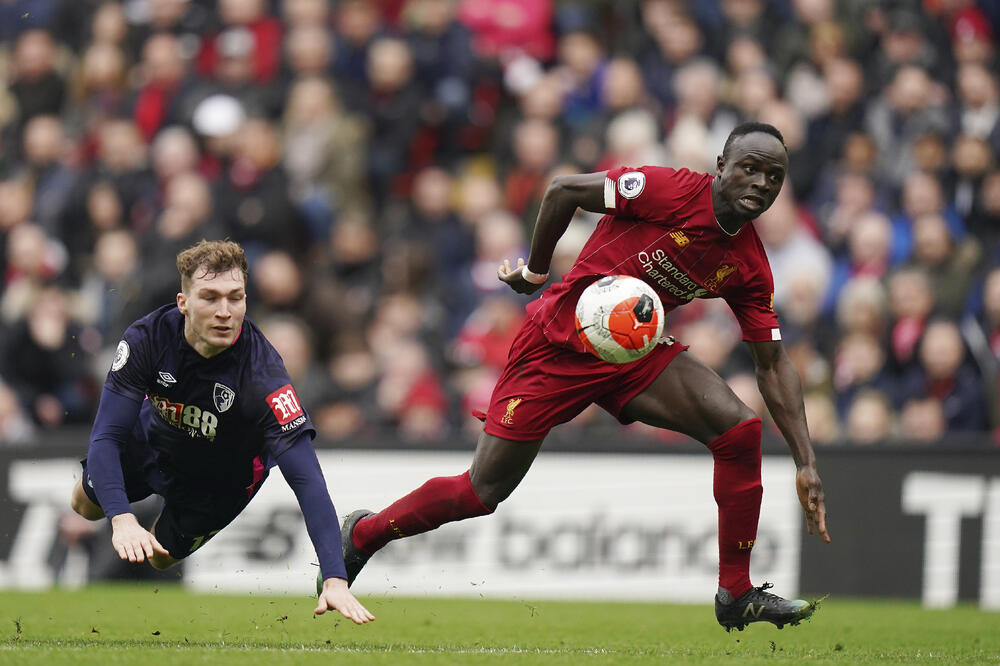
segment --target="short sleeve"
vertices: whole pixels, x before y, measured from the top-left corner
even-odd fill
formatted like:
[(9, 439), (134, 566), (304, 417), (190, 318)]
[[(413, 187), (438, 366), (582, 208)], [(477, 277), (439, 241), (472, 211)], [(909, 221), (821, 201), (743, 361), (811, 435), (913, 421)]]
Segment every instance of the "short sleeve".
[(728, 301), (741, 327), (743, 340), (748, 342), (781, 341), (781, 334), (776, 315), (769, 305), (769, 301), (763, 301), (759, 299), (746, 299), (737, 301)]
[(620, 216), (656, 222), (669, 219), (699, 191), (704, 187), (710, 176), (692, 172), (686, 168), (677, 170), (667, 167), (644, 166), (639, 168), (622, 167), (608, 171), (604, 186), (604, 204), (608, 212)]
[(777, 316), (773, 308), (773, 280), (769, 268), (765, 265), (762, 272), (755, 279), (730, 293), (724, 294), (725, 299), (733, 312), (741, 328), (743, 341), (750, 342), (780, 341), (781, 337)]
[(111, 367), (106, 378), (105, 388), (118, 394), (140, 402), (144, 400), (148, 390), (149, 369), (152, 362), (149, 357), (150, 349), (148, 327), (137, 323), (127, 328), (117, 346)]

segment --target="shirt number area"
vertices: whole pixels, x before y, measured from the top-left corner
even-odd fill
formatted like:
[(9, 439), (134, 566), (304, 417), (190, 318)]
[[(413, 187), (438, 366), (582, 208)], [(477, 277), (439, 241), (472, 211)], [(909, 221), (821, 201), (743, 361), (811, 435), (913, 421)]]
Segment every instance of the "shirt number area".
[(217, 435), (218, 418), (214, 413), (204, 410), (193, 404), (176, 403), (159, 396), (151, 396), (150, 399), (156, 411), (160, 417), (173, 426), (186, 431), (192, 436), (200, 435), (211, 441)]
[(194, 405), (186, 405), (182, 413), (182, 423), (186, 426), (200, 431), (202, 435), (210, 440), (214, 439), (217, 431), (218, 421), (218, 417), (211, 412), (202, 410)]

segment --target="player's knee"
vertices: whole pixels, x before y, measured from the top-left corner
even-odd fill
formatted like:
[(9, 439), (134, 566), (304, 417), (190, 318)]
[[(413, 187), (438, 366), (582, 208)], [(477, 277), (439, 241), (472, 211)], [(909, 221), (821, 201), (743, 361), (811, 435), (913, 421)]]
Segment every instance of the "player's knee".
[(105, 517), (104, 511), (92, 504), (80, 506), (74, 503), (72, 507), (75, 512), (86, 519), (92, 521), (96, 521)]
[(488, 509), (491, 513), (495, 511), (502, 499), (497, 498), (496, 496), (488, 492), (477, 492), (477, 496), (484, 507)]
[(105, 515), (101, 507), (92, 502), (79, 485), (75, 489), (70, 501), (70, 505), (73, 511), (85, 518), (89, 520), (98, 520), (104, 517)]
[(474, 490), (481, 504), (492, 513), (494, 512), (501, 502), (508, 498), (513, 491), (513, 488), (507, 488), (492, 484), (483, 484), (483, 487), (474, 485)]
[(739, 461), (748, 464), (759, 465), (761, 456), (762, 422), (756, 415), (752, 415), (750, 419), (740, 422), (723, 433), (707, 445), (717, 460)]
[(150, 564), (154, 569), (161, 570), (166, 570), (176, 565), (180, 561), (168, 555), (162, 555), (157, 553), (148, 559)]
[(471, 469), (466, 475), (462, 475), (465, 479), (472, 492), (469, 498), (474, 497), (468, 504), (468, 508), (476, 515), (481, 515), (494, 512), (499, 504), (511, 494), (517, 483), (511, 485), (505, 482), (487, 481), (482, 478)]
[(743, 443), (749, 444), (753, 439), (754, 422), (756, 422), (757, 438), (757, 443), (759, 447), (760, 437), (760, 420), (756, 413), (745, 404), (742, 400), (736, 399), (732, 404), (719, 414), (713, 425), (715, 432), (715, 439), (737, 431), (748, 431), (739, 440)]
[(753, 412), (748, 410), (748, 415), (728, 431), (730, 438), (742, 449), (759, 452), (761, 447), (762, 435), (762, 420)]
[(758, 415), (748, 406), (741, 400), (739, 400), (738, 419), (737, 425), (754, 419), (758, 419)]

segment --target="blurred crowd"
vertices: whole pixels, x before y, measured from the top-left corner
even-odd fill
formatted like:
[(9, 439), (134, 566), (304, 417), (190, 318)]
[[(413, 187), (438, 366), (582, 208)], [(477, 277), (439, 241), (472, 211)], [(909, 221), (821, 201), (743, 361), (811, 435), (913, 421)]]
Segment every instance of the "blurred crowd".
[[(553, 175), (628, 166), (664, 165), (711, 172), (728, 131), (744, 119), (770, 122), (784, 134), (792, 165), (779, 201), (756, 224), (771, 259), (784, 340), (803, 380), (810, 431), (819, 444), (974, 440), (988, 446), (999, 439), (997, 383), (1000, 354), (1000, 109), (996, 45), (1000, 32), (1000, 0), (589, 0), (6, 0), (0, 4), (0, 275), (0, 442), (43, 442), (45, 430), (89, 422), (116, 343), (130, 322), (175, 297), (175, 253), (202, 238), (230, 238), (243, 244), (251, 261), (249, 315), (275, 344), (323, 439), (358, 441), (387, 434), (401, 442), (438, 441), (479, 431), (470, 409), (485, 405), (526, 303), (495, 278), (498, 263), (525, 255), (541, 195)], [(722, 375), (757, 413), (766, 415), (738, 327), (723, 301), (696, 301), (670, 315), (669, 330)], [(552, 273), (566, 272), (597, 219), (581, 212), (558, 246)], [(611, 418), (590, 410), (567, 428), (596, 427)]]

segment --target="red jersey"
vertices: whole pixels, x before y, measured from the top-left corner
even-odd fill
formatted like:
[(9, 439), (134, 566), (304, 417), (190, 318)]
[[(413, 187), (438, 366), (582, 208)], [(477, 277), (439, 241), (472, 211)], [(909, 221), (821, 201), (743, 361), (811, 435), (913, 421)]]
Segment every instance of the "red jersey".
[(575, 330), (575, 306), (580, 293), (599, 276), (626, 275), (641, 278), (656, 290), (666, 312), (695, 298), (724, 298), (740, 324), (745, 342), (781, 340), (776, 316), (773, 310), (773, 279), (763, 246), (752, 224), (745, 224), (734, 236), (726, 232), (716, 220), (712, 202), (713, 176), (681, 169), (648, 166), (639, 168), (620, 168), (609, 171), (605, 184), (605, 208), (610, 212), (601, 219), (570, 271), (526, 308), (530, 319), (542, 327), (549, 342), (585, 352)]

